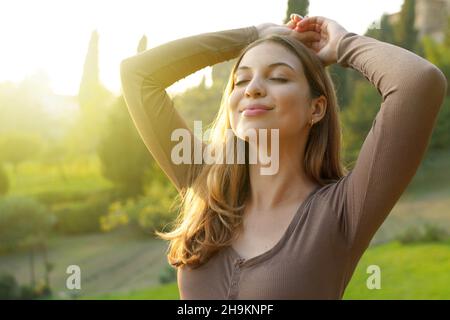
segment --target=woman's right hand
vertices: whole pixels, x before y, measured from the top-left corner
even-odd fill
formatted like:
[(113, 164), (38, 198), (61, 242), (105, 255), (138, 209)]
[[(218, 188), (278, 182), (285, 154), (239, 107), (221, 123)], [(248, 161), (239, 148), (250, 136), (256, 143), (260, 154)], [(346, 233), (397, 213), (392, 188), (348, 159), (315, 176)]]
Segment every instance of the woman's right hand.
[(305, 32), (314, 31), (320, 34), (320, 40), (312, 42), (309, 47), (316, 53), (324, 66), (328, 66), (337, 62), (337, 53), (339, 40), (348, 32), (347, 30), (335, 21), (321, 16), (314, 16), (312, 17), (306, 17), (296, 23), (294, 30), (301, 33)]

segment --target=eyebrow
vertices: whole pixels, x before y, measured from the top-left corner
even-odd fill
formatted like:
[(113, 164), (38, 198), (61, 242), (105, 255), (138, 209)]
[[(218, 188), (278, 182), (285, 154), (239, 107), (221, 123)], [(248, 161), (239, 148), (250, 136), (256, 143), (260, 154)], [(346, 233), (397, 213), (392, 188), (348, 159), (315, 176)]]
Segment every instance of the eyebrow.
[[(295, 69), (293, 67), (286, 63), (282, 62), (275, 62), (277, 63), (273, 63), (267, 66), (270, 68), (273, 68), (279, 66), (285, 66), (289, 68), (295, 72)], [(241, 66), (236, 69), (238, 70), (246, 70), (251, 69), (250, 67), (246, 66)]]

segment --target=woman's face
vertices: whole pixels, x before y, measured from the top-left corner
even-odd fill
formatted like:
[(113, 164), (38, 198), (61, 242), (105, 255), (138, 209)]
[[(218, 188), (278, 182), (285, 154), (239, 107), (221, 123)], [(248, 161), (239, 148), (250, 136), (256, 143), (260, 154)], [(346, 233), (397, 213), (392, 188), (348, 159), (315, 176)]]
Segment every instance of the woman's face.
[[(241, 60), (234, 77), (234, 88), (229, 97), (228, 103), (230, 122), (235, 135), (244, 140), (248, 140), (244, 134), (248, 129), (274, 129), (279, 129), (280, 139), (288, 137), (300, 137), (302, 131), (308, 131), (311, 117), (310, 110), (310, 90), (309, 85), (305, 77), (302, 65), (297, 56), (281, 45), (273, 42), (264, 42), (248, 50)], [(263, 105), (271, 109), (263, 112), (244, 110), (250, 106), (256, 104)]]

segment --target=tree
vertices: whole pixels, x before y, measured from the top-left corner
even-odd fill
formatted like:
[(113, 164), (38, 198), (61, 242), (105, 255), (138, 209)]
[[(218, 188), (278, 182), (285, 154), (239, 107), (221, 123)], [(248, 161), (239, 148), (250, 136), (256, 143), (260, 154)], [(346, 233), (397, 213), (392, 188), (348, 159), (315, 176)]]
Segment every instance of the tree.
[(415, 0), (404, 0), (404, 2), (401, 9), (399, 22), (394, 26), (394, 30), (396, 42), (396, 45), (400, 46), (406, 49), (411, 51), (415, 51), (417, 42), (417, 37), (418, 31), (414, 28), (415, 18)]
[(379, 110), (381, 102), (381, 97), (371, 83), (364, 81), (356, 81), (354, 88), (354, 95), (349, 106), (341, 113), (343, 127), (344, 157), (346, 163), (351, 163), (356, 160), (363, 142), (367, 135), (374, 121), (376, 115)]
[(80, 108), (81, 111), (78, 125), (74, 129), (73, 138), (75, 145), (79, 152), (86, 154), (91, 154), (95, 151), (99, 141), (99, 134), (101, 129), (105, 123), (105, 115), (108, 111), (108, 107), (113, 101), (113, 96), (101, 83), (99, 77), (98, 50), (99, 36), (97, 31), (93, 31), (90, 38), (88, 50), (86, 55), (82, 77), (80, 84), (78, 96)]
[[(421, 43), (424, 49), (424, 54), (425, 58), (435, 65), (443, 72), (447, 79), (450, 77), (450, 16), (447, 21), (447, 28), (445, 29), (444, 38), (442, 43), (438, 43), (429, 36), (425, 36), (421, 39)], [(448, 149), (450, 146), (450, 83), (447, 83), (447, 96), (441, 109), (438, 115), (437, 121), (434, 129), (430, 143), (430, 149)]]
[(390, 17), (386, 14), (383, 14), (380, 21), (380, 27), (378, 28), (372, 28), (368, 29), (364, 35), (367, 36), (374, 38), (381, 41), (389, 43), (394, 44), (396, 43), (394, 31), (393, 27), (389, 21), (388, 17)]
[(130, 195), (135, 195), (143, 193), (145, 178), (145, 173), (149, 171), (153, 159), (143, 143), (136, 130), (127, 110), (125, 101), (123, 97), (119, 97), (107, 117), (107, 123), (104, 131), (101, 135), (101, 139), (98, 146), (97, 152), (101, 162), (103, 176), (116, 184), (123, 194)]
[[(131, 119), (123, 96), (120, 96), (112, 106), (106, 119), (106, 123), (97, 150), (101, 163), (103, 176), (116, 184), (121, 192), (122, 196), (135, 196), (143, 193), (146, 175), (152, 167), (153, 159), (143, 143)], [(147, 38), (144, 34), (140, 40), (137, 49), (138, 53), (146, 50), (147, 44)]]
[(8, 162), (12, 164), (14, 168), (14, 171), (17, 175), (17, 167), (20, 163), (31, 159), (35, 157), (41, 149), (43, 144), (41, 138), (33, 134), (24, 133), (18, 132), (11, 132), (0, 136), (0, 150), (2, 151), (0, 155), (0, 161), (4, 162)]
[(4, 195), (8, 192), (9, 188), (9, 180), (3, 165), (4, 164), (0, 163), (0, 196)]
[(285, 24), (290, 21), (290, 16), (292, 13), (296, 13), (301, 15), (304, 16), (308, 15), (309, 5), (309, 1), (307, 0), (288, 0), (288, 4), (287, 9), (286, 16), (284, 20), (284, 24)]
[[(20, 196), (9, 196), (0, 200), (0, 246), (6, 249), (13, 249), (23, 245), (30, 249), (30, 272), (31, 284), (34, 288), (36, 279), (35, 272), (35, 265), (34, 260), (35, 250), (39, 245), (44, 249), (45, 255), (47, 250), (46, 239), (48, 234), (55, 222), (55, 217), (41, 204), (33, 199)], [(46, 261), (46, 272), (49, 271), (47, 267), (48, 261)], [(46, 273), (46, 280), (50, 279)]]

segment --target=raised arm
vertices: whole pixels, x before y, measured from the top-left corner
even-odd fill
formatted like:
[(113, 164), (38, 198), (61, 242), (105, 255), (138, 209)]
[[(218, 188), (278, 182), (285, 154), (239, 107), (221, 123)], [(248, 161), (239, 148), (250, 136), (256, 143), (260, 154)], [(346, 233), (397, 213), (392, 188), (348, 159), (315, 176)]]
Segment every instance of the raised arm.
[(280, 25), (269, 23), (263, 23), (256, 26), (201, 34), (176, 40), (145, 51), (122, 61), (121, 70), (122, 89), (128, 109), (142, 139), (149, 150), (162, 169), (179, 191), (188, 185), (190, 164), (174, 164), (171, 159), (171, 151), (178, 141), (171, 141), (171, 136), (175, 129), (186, 129), (189, 134), (193, 143), (200, 143), (189, 129), (185, 122), (175, 108), (165, 89), (175, 82), (201, 69), (236, 57), (245, 46), (258, 39), (272, 34), (285, 35), (291, 35), (305, 43), (318, 38), (317, 32), (306, 32), (300, 33), (292, 30), (292, 24)]
[(336, 210), (341, 228), (345, 236), (354, 259), (358, 259), (370, 241), (414, 176), (425, 153), (439, 111), (445, 96), (447, 79), (438, 68), (423, 58), (405, 49), (367, 37), (348, 32), (334, 21), (321, 17), (312, 17), (304, 20), (302, 29), (315, 28), (322, 33), (322, 40), (311, 46), (326, 65), (336, 62), (344, 67), (349, 67), (358, 71), (377, 88), (382, 97), (380, 109), (363, 144), (354, 167), (347, 176), (340, 180), (330, 191), (336, 192), (339, 206)]
[(358, 71), (377, 88), (382, 97), (382, 103), (361, 149), (355, 165), (346, 182), (348, 212), (345, 216), (349, 240), (357, 254), (364, 250), (414, 176), (426, 151), (432, 131), (446, 92), (446, 78), (438, 68), (423, 58), (405, 49), (367, 37), (348, 32), (341, 40), (338, 46), (338, 63), (345, 67), (350, 67)]
[(171, 141), (172, 132), (176, 129), (181, 128), (188, 130), (192, 139), (196, 139), (174, 106), (165, 89), (175, 82), (205, 67), (234, 58), (246, 45), (258, 38), (258, 32), (255, 26), (244, 28), (202, 34), (176, 40), (145, 51), (122, 61), (120, 68), (123, 94), (130, 114), (137, 129), (147, 148), (162, 169), (176, 187), (178, 191), (187, 186), (188, 173), (190, 168), (189, 164), (174, 164), (171, 159), (171, 150), (179, 141)]

